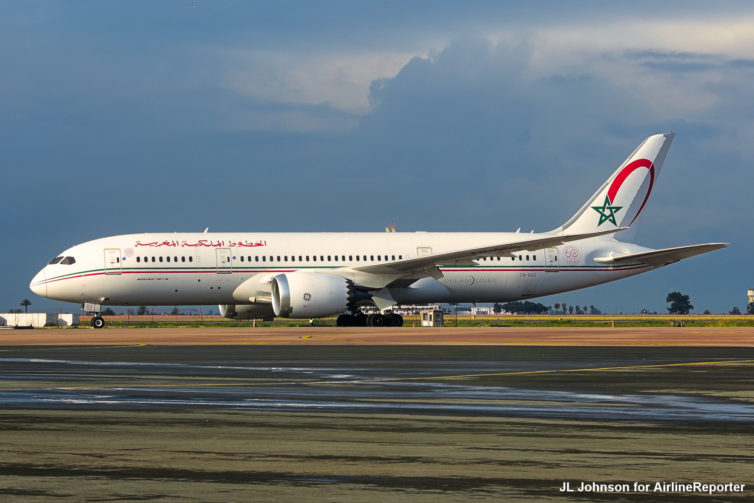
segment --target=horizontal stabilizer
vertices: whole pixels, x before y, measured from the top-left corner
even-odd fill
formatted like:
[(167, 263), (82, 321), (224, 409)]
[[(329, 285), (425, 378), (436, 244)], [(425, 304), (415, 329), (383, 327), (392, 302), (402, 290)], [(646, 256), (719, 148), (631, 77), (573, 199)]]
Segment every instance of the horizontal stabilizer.
[(727, 247), (728, 243), (707, 243), (649, 251), (615, 256), (601, 257), (594, 258), (595, 262), (606, 264), (624, 264), (628, 262), (645, 264), (656, 267), (660, 267), (666, 265), (691, 257), (719, 249)]

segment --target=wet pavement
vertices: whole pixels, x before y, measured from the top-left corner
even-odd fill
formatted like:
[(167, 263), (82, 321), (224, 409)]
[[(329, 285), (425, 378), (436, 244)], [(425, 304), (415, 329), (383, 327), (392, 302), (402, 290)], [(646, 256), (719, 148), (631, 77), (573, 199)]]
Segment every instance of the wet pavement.
[[(754, 402), (754, 348), (705, 347), (410, 346), (162, 346), (125, 344), (93, 346), (0, 346), (0, 498), (4, 501), (309, 501), (405, 501), (435, 503), (466, 501), (677, 501), (750, 501)], [(631, 490), (618, 494), (601, 492), (565, 494), (560, 489), (569, 480), (575, 488), (582, 481), (634, 484), (675, 481), (746, 484), (743, 492), (673, 494)]]
[(136, 345), (119, 347), (5, 347), (0, 354), (0, 409), (160, 410), (215, 409), (290, 412), (449, 415), (659, 422), (754, 422), (754, 395), (750, 389), (754, 371), (754, 348), (625, 348), (489, 347), (480, 348), (438, 347), (242, 347), (238, 346), (166, 347)]

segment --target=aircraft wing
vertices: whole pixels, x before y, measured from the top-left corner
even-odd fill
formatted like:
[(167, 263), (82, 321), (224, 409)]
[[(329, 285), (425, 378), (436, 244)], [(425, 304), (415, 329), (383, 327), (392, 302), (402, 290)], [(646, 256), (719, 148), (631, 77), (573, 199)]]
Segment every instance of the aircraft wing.
[(600, 257), (594, 258), (595, 262), (606, 264), (613, 264), (638, 263), (658, 267), (670, 264), (684, 259), (715, 250), (727, 247), (728, 243), (707, 243), (662, 249), (616, 256)]
[(481, 247), (471, 248), (396, 261), (380, 264), (367, 265), (353, 268), (354, 271), (375, 274), (397, 275), (409, 277), (423, 276), (442, 277), (437, 265), (461, 265), (470, 264), (472, 260), (489, 256), (502, 255), (525, 250), (534, 251), (560, 245), (567, 242), (580, 240), (618, 232), (627, 228), (623, 227), (605, 231), (565, 235), (547, 235), (543, 237), (539, 237)]

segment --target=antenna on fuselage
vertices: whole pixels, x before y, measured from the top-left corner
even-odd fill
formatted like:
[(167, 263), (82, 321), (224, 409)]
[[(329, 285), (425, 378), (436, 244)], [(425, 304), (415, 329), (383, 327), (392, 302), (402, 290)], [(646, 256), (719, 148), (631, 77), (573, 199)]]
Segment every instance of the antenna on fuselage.
[(208, 233), (209, 227), (207, 227), (201, 232), (204, 233)]

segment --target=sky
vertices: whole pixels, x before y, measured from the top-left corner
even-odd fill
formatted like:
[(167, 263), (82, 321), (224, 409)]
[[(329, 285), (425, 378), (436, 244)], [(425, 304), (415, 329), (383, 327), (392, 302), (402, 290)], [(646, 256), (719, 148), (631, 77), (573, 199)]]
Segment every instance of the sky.
[(31, 310), (77, 311), (78, 307), (37, 297), (27, 288), (32, 276), (63, 249), (94, 238), (134, 232), (210, 231), (380, 231), (393, 220), (399, 231), (548, 231), (565, 222), (643, 139), (654, 133), (674, 131), (677, 135), (643, 215), (619, 239), (658, 248), (705, 242), (729, 242), (731, 247), (621, 281), (539, 300), (544, 303), (593, 304), (605, 312), (666, 311), (665, 295), (674, 290), (689, 295), (696, 312), (726, 313), (734, 306), (745, 309), (747, 288), (754, 288), (752, 205), (754, 150), (754, 6), (751, 2), (651, 1), (612, 2), (396, 1), (128, 1), (36, 1), (0, 3), (0, 211), (4, 241), (0, 251), (0, 311), (17, 308), (24, 297), (32, 301)]

